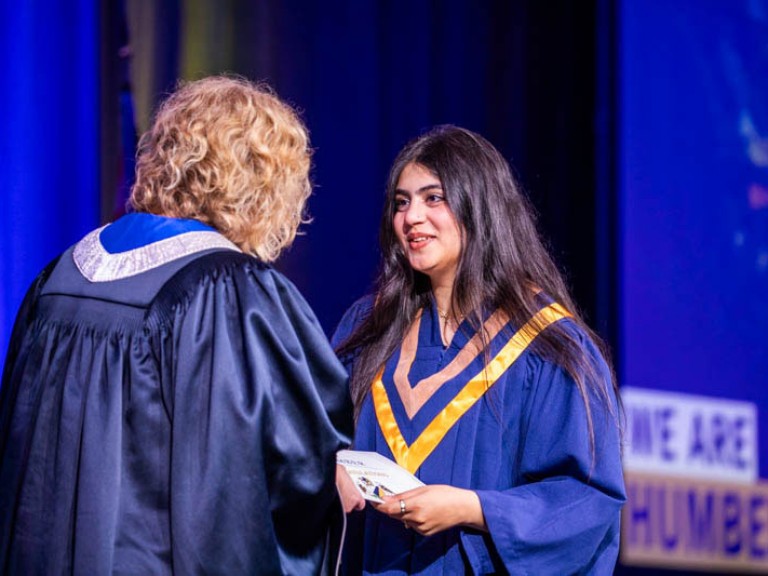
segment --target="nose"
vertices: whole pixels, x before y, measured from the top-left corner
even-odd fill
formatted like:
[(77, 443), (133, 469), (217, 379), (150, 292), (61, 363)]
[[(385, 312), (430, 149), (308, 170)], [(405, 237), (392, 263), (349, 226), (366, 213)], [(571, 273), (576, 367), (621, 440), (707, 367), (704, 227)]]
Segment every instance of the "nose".
[(421, 201), (417, 200), (412, 200), (405, 211), (404, 218), (405, 223), (411, 226), (423, 222), (425, 218), (425, 207)]

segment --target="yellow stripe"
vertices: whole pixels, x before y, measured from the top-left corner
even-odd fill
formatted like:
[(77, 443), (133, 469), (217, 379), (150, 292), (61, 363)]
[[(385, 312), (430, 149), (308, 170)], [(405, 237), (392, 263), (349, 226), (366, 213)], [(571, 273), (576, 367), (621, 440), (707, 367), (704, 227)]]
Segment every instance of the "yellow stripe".
[(472, 378), (456, 396), (429, 424), (409, 448), (406, 443), (396, 421), (382, 379), (383, 367), (372, 384), (372, 393), (375, 411), (379, 425), (390, 449), (398, 464), (412, 473), (416, 471), (456, 423), (485, 393), (525, 350), (541, 331), (551, 324), (565, 317), (571, 316), (561, 305), (554, 303), (542, 309), (536, 314), (520, 329), (512, 337), (487, 366)]

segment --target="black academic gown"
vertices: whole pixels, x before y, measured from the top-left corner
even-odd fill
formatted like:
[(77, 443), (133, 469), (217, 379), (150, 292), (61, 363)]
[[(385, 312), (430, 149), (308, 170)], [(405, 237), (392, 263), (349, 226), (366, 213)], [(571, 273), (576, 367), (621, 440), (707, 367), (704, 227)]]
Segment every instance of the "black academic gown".
[(230, 249), (203, 249), (193, 244), (186, 255), (133, 275), (109, 281), (87, 281), (68, 250), (34, 282), (20, 310), (7, 355), (0, 394), (0, 574), (312, 574), (322, 572), (329, 519), (340, 510), (334, 485), (335, 451), (348, 445), (352, 423), (345, 375), (310, 308), (291, 283), (279, 273), (251, 257)]

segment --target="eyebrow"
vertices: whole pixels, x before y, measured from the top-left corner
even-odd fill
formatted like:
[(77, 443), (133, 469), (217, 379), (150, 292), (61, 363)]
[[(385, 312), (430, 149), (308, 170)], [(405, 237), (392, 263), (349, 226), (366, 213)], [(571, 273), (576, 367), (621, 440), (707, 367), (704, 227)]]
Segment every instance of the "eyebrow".
[[(433, 184), (429, 184), (421, 187), (416, 190), (414, 194), (418, 194), (437, 189), (442, 190), (443, 188), (441, 184), (437, 183)], [(396, 194), (411, 195), (407, 190), (397, 188), (394, 192)]]

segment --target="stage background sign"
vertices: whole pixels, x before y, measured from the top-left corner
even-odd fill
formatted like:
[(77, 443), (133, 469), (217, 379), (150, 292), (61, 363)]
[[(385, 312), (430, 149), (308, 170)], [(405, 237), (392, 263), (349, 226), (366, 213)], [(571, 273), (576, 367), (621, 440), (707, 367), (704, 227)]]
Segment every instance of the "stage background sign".
[[(622, 559), (640, 565), (697, 567), (722, 572), (768, 571), (766, 562), (764, 484), (747, 482), (754, 471), (763, 480), (768, 474), (768, 267), (768, 2), (622, 1), (619, 12), (619, 210), (619, 275), (620, 324), (618, 334), (619, 377), (622, 386), (708, 397), (711, 404), (733, 402), (756, 406), (753, 424), (741, 420), (738, 436), (756, 450), (757, 462), (747, 462), (751, 448), (742, 444), (732, 476), (710, 467), (711, 477), (732, 482), (741, 488), (713, 488), (695, 468), (681, 469), (673, 458), (653, 471), (669, 494), (677, 490), (685, 496), (667, 496), (675, 506), (693, 502), (712, 507), (712, 522), (719, 523), (721, 540), (714, 544), (720, 561), (693, 545), (676, 548), (674, 562), (659, 548), (648, 556)], [(627, 482), (631, 488), (627, 514), (633, 515), (635, 528), (644, 530), (641, 503), (631, 499), (645, 497), (653, 484), (630, 465)], [(661, 539), (663, 523), (648, 528)], [(737, 567), (731, 560), (735, 555), (747, 563)], [(756, 438), (740, 436), (755, 427)]]

